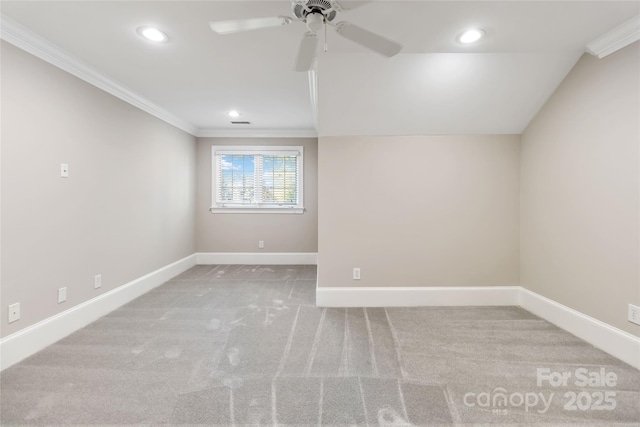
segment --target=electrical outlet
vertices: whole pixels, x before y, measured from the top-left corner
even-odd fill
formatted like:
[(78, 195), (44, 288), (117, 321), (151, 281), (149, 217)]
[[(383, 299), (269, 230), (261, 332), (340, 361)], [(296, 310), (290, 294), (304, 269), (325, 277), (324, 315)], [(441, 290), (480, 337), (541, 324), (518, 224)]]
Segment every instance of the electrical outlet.
[(58, 289), (58, 301), (56, 302), (60, 303), (65, 302), (67, 298), (67, 287), (63, 287), (63, 288)]
[(633, 323), (640, 325), (640, 307), (630, 304), (628, 306), (628, 320)]
[(9, 305), (8, 320), (9, 324), (10, 323), (14, 322), (20, 319), (20, 303), (14, 303), (16, 304)]
[(95, 275), (94, 280), (94, 289), (97, 289), (101, 287), (101, 274), (97, 274), (99, 275)]
[(265, 248), (264, 247), (264, 241), (260, 240), (258, 244), (258, 247), (261, 249)]
[(360, 280), (361, 278), (361, 273), (360, 268), (353, 268), (353, 280)]

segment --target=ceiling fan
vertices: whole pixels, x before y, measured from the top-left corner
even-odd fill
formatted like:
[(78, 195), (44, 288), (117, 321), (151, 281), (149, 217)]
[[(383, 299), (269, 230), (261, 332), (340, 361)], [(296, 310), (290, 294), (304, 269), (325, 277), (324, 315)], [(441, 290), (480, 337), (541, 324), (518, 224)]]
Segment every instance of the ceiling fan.
[(292, 11), (293, 17), (283, 16), (210, 22), (211, 29), (218, 34), (229, 34), (246, 31), (287, 25), (295, 21), (305, 23), (309, 31), (305, 33), (301, 41), (294, 67), (295, 71), (308, 71), (313, 67), (316, 56), (319, 39), (318, 33), (324, 29), (326, 38), (326, 29), (327, 25), (333, 26), (338, 34), (350, 40), (387, 57), (391, 57), (399, 53), (403, 46), (402, 44), (372, 32), (346, 21), (333, 23), (339, 12), (346, 10), (335, 0), (293, 0), (292, 5)]

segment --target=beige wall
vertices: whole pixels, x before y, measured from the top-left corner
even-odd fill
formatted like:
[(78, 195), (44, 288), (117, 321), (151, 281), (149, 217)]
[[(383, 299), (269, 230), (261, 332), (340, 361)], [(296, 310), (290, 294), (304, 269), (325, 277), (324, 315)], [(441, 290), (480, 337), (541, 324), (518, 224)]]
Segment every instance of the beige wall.
[(521, 274), (524, 287), (635, 335), (640, 335), (640, 327), (627, 322), (627, 304), (640, 304), (639, 246), (640, 45), (636, 43), (601, 60), (585, 54), (522, 135), (521, 214)]
[[(318, 245), (318, 233), (317, 166), (318, 146), (316, 138), (199, 138), (197, 152), (197, 198), (196, 202), (197, 224), (196, 246), (198, 252), (283, 252), (316, 253)], [(302, 214), (273, 213), (257, 214), (240, 214), (218, 213), (213, 214), (208, 210), (211, 206), (212, 185), (211, 168), (211, 147), (214, 145), (302, 145), (304, 149), (304, 204), (306, 211)], [(258, 249), (259, 240), (264, 241), (264, 249)]]
[[(115, 288), (194, 252), (195, 138), (68, 74), (10, 45), (2, 42), (1, 114), (2, 126), (1, 193), (2, 197), (1, 254), (2, 273), (0, 326), (2, 337)], [(9, 325), (7, 321), (7, 305), (21, 302), (22, 319)], [(57, 289), (61, 287), (68, 287), (68, 301), (57, 305)], [(60, 163), (69, 163), (70, 179), (60, 178)], [(102, 289), (94, 290), (94, 274), (102, 273)]]
[[(453, 286), (520, 285), (638, 336), (640, 328), (626, 321), (627, 303), (640, 304), (639, 148), (640, 134), (640, 51), (637, 43), (602, 60), (585, 55), (521, 136), (330, 137), (318, 139), (278, 139), (200, 138), (196, 145), (195, 138), (3, 42), (2, 47), (1, 291), (0, 336), (8, 335), (195, 252), (259, 252), (257, 240), (265, 240), (264, 252), (319, 252), (319, 286)], [(305, 145), (305, 214), (210, 214), (212, 145)], [(22, 320), (7, 324), (7, 306), (15, 301), (22, 304)], [(56, 304), (56, 289), (68, 287), (68, 302)], [(70, 163), (71, 178), (59, 178), (59, 164)], [(93, 275), (103, 274), (103, 288), (93, 290)], [(351, 280), (353, 266), (362, 268), (361, 281)]]
[[(496, 136), (341, 137), (319, 138), (319, 286), (453, 286), (518, 285), (519, 221), (519, 136)], [(361, 268), (362, 280), (351, 280), (353, 267)]]

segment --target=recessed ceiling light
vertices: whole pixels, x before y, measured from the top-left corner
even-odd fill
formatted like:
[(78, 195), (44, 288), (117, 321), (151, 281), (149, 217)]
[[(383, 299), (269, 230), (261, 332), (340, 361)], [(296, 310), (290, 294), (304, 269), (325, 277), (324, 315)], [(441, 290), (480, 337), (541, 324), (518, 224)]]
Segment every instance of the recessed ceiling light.
[(241, 115), (240, 114), (239, 112), (235, 110), (232, 110), (227, 113), (228, 116), (233, 118), (237, 118)]
[(168, 35), (156, 28), (150, 27), (139, 27), (137, 30), (138, 34), (148, 40), (156, 42), (164, 42), (168, 40)]
[(480, 40), (485, 34), (484, 30), (480, 29), (470, 29), (458, 35), (456, 39), (457, 43), (466, 44), (474, 43)]

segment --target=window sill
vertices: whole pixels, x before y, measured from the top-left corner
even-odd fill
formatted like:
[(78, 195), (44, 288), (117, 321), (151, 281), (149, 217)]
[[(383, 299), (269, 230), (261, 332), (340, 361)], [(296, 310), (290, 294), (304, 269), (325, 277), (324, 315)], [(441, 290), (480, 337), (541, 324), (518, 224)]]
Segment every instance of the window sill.
[(303, 214), (305, 210), (303, 207), (234, 207), (211, 207), (209, 211), (213, 214)]

